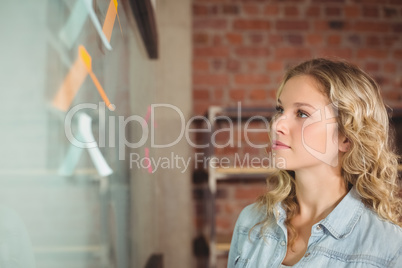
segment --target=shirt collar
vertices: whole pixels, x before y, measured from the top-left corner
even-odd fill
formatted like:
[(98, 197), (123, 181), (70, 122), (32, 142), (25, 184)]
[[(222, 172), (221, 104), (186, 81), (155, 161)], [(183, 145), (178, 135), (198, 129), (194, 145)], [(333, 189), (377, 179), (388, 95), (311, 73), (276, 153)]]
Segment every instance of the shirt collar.
[[(348, 193), (328, 216), (324, 219), (320, 221), (320, 224), (326, 228), (336, 239), (340, 239), (350, 234), (358, 221), (364, 209), (364, 205), (361, 200), (354, 186)], [(283, 223), (286, 218), (286, 212), (282, 207), (282, 203), (277, 203), (274, 208), (274, 215), (276, 220), (278, 224)]]
[(356, 225), (363, 211), (364, 206), (359, 195), (354, 186), (349, 192), (328, 216), (320, 222), (336, 239), (340, 239), (345, 237), (350, 234)]

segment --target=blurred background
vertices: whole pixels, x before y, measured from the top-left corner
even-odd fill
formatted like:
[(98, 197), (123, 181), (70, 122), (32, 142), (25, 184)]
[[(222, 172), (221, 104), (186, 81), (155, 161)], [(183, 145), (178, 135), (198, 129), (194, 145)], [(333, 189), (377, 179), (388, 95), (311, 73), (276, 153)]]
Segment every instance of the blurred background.
[[(140, 267), (226, 267), (227, 254), (234, 225), (240, 211), (264, 192), (271, 170), (263, 166), (236, 165), (237, 160), (267, 157), (264, 146), (269, 141), (264, 118), (269, 119), (275, 105), (275, 92), (286, 69), (304, 60), (317, 57), (348, 60), (366, 70), (380, 85), (396, 131), (399, 152), (402, 136), (402, 0), (396, 0), (168, 0), (17, 0), (1, 3), (0, 95), (4, 102), (0, 107), (0, 142), (3, 153), (0, 163), (0, 204), (16, 213), (27, 230), (36, 266), (41, 268)], [(206, 157), (230, 160), (229, 168), (210, 165)], [(79, 141), (93, 144), (92, 148), (79, 148), (68, 139), (68, 131)], [(181, 136), (184, 124), (188, 124), (187, 136)], [(231, 126), (237, 130), (232, 137), (227, 130)], [(258, 130), (245, 135), (247, 126)], [(158, 160), (167, 161), (165, 166), (157, 165)], [(171, 144), (162, 149), (154, 144)], [(260, 120), (247, 121), (257, 114)], [(214, 123), (208, 132), (208, 122)], [(185, 169), (182, 160), (189, 162)], [(236, 141), (232, 147), (227, 141)], [(223, 116), (233, 121), (233, 126)], [(211, 133), (224, 129), (216, 135)]]

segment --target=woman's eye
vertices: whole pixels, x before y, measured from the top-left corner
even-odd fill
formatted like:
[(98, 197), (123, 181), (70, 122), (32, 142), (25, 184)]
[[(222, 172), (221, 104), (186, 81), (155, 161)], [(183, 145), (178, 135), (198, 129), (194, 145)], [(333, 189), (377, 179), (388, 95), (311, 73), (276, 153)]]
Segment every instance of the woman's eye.
[(277, 114), (282, 114), (284, 110), (283, 109), (281, 106), (276, 106), (276, 110)]
[(301, 110), (298, 110), (297, 112), (297, 116), (302, 118), (306, 118), (310, 116), (305, 112)]

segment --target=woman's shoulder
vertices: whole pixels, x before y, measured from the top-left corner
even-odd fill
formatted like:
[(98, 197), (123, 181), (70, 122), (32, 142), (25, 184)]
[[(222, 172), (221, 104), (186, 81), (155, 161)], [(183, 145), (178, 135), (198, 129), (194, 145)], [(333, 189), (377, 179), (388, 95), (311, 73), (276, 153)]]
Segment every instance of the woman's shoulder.
[(266, 206), (262, 206), (257, 203), (253, 203), (245, 207), (241, 212), (238, 218), (237, 223), (238, 226), (247, 227), (252, 227), (258, 223), (263, 221), (266, 219), (267, 213)]
[[(391, 237), (394, 239), (398, 238), (398, 241), (402, 241), (402, 228), (399, 226), (387, 220), (383, 219), (374, 211), (372, 209), (365, 206), (364, 212), (362, 213), (361, 220), (360, 228), (365, 229), (363, 230), (374, 234), (376, 233), (380, 235), (385, 238), (387, 237)], [(400, 242), (399, 244), (402, 246), (402, 244)]]

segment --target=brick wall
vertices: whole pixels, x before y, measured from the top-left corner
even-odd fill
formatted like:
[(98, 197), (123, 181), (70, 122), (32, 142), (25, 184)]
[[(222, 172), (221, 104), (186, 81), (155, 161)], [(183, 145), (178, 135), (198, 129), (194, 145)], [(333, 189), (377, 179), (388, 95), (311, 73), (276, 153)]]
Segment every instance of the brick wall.
[[(235, 106), (240, 101), (243, 106), (255, 106), (274, 107), (276, 90), (285, 70), (290, 66), (310, 58), (319, 57), (342, 58), (357, 64), (373, 76), (383, 89), (383, 96), (387, 104), (395, 108), (402, 108), (402, 0), (294, 0), (288, 1), (270, 0), (193, 0), (193, 99), (195, 115), (205, 115), (209, 105)], [(252, 203), (264, 187), (263, 181), (232, 180), (218, 186), (217, 214), (216, 220), (218, 235), (227, 236), (231, 234), (235, 220), (241, 208), (247, 204)], [(195, 223), (198, 230), (202, 230), (206, 223), (204, 210), (199, 208), (205, 205), (206, 198), (199, 193), (207, 190), (206, 179), (194, 183), (194, 197), (197, 208)], [(230, 155), (240, 149), (226, 148), (217, 152), (222, 155)], [(260, 141), (266, 139), (260, 136), (255, 138)], [(250, 149), (240, 148), (243, 153)]]
[(251, 105), (273, 105), (273, 96), (284, 71), (288, 66), (313, 57), (338, 57), (354, 62), (372, 74), (382, 86), (386, 101), (394, 106), (401, 105), (402, 67), (402, 0), (371, 1), (367, 0), (298, 0), (291, 1), (235, 0), (193, 0), (193, 94), (195, 114), (204, 114), (210, 104), (233, 105), (238, 101)]

